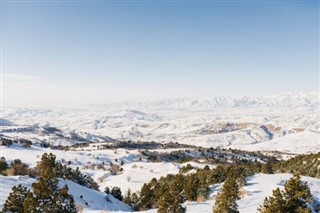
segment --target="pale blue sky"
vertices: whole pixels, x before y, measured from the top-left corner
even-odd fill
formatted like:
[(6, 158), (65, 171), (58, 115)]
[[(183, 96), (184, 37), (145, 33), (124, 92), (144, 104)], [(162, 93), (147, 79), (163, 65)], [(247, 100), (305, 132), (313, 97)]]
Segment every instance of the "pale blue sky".
[(168, 1), (164, 2), (148, 1), (98, 1), (94, 2), (32, 1), (3, 1), (2, 6), (2, 41), (4, 84), (4, 104), (12, 105), (67, 104), (84, 104), (131, 100), (146, 100), (162, 98), (222, 95), (264, 95), (288, 92), (319, 90), (319, 1), (214, 1), (210, 2), (186, 1)]

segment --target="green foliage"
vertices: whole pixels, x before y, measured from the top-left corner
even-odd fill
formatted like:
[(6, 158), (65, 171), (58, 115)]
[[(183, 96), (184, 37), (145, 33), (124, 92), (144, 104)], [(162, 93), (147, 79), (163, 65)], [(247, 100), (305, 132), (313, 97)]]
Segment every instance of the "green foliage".
[(121, 189), (118, 187), (113, 187), (111, 190), (111, 195), (112, 195), (117, 199), (121, 201), (123, 200)]
[(184, 213), (186, 212), (186, 208), (181, 205), (182, 202), (184, 202), (184, 197), (179, 190), (177, 186), (174, 182), (172, 182), (169, 187), (169, 188), (161, 197), (158, 203), (158, 208), (157, 212), (160, 213)]
[(106, 194), (110, 194), (110, 188), (109, 187), (105, 187), (104, 193), (105, 192)]
[(223, 184), (221, 193), (219, 193), (216, 199), (214, 208), (213, 209), (213, 213), (238, 213), (238, 206), (236, 202), (239, 198), (239, 186), (237, 183), (237, 179), (234, 175), (230, 175)]
[(306, 182), (302, 182), (299, 174), (296, 174), (286, 182), (285, 187), (285, 191), (284, 196), (287, 203), (288, 210), (291, 212), (297, 210), (303, 210), (307, 208), (306, 203), (312, 201), (312, 196), (310, 192), (310, 190)]
[(125, 195), (123, 199), (123, 202), (130, 205), (132, 201), (131, 200), (131, 191), (129, 188)]
[(298, 173), (302, 175), (318, 178), (320, 178), (320, 152), (314, 154), (303, 155), (299, 155), (295, 157), (285, 161), (281, 161), (277, 163), (274, 164), (273, 167), (274, 172), (279, 173)]
[(18, 186), (14, 186), (12, 189), (12, 191), (9, 195), (3, 207), (2, 212), (24, 212), (23, 203), (27, 196), (27, 192), (28, 192), (27, 188), (19, 184)]
[(261, 172), (265, 174), (273, 174), (273, 171), (272, 164), (269, 160), (268, 162), (262, 165)]
[[(68, 194), (68, 187), (65, 185), (61, 190), (58, 186), (58, 178), (57, 174), (55, 170), (56, 169), (55, 156), (52, 154), (45, 154), (41, 157), (41, 162), (37, 165), (37, 169), (39, 176), (38, 180), (32, 184), (32, 190), (29, 191), (24, 187), (20, 185), (16, 187), (13, 187), (12, 191), (6, 201), (4, 206), (3, 213), (8, 211), (12, 212), (41, 213), (76, 213), (76, 209), (73, 198), (72, 196)], [(13, 162), (12, 166), (20, 165), (22, 162), (17, 160)]]
[(138, 209), (139, 199), (139, 198), (136, 193), (132, 193), (130, 201), (132, 202), (130, 204), (133, 209), (136, 210)]
[(89, 176), (85, 175), (81, 173), (78, 167), (75, 169), (73, 169), (65, 165), (63, 165), (59, 163), (57, 163), (56, 167), (56, 171), (59, 178), (61, 178), (71, 180), (76, 183), (85, 187), (93, 189), (98, 190), (98, 184)]
[(27, 164), (22, 163), (20, 159), (15, 159), (7, 168), (7, 169), (2, 172), (3, 174), (8, 176), (17, 175), (26, 175), (32, 177), (36, 177), (36, 171), (28, 166)]
[[(154, 189), (152, 185), (152, 182), (151, 182), (147, 184), (144, 184), (142, 188), (141, 187), (139, 202), (139, 208), (140, 210), (144, 210), (152, 208), (155, 204), (155, 194)], [(161, 190), (160, 188), (159, 190)]]
[(264, 202), (262, 207), (258, 208), (258, 211), (262, 213), (280, 213), (285, 212), (286, 206), (286, 202), (284, 197), (282, 193), (278, 187), (277, 189), (273, 190), (272, 196), (264, 199)]
[(38, 181), (32, 184), (32, 192), (28, 194), (26, 199), (23, 204), (27, 211), (28, 212), (35, 212), (58, 213), (75, 213), (76, 209), (73, 198), (72, 196), (68, 194), (68, 188), (66, 185), (61, 189), (59, 189), (58, 184), (58, 176), (56, 170), (57, 169), (55, 161), (56, 158), (55, 155), (45, 153), (42, 157), (40, 162), (37, 166), (37, 168), (39, 175)]
[(242, 186), (246, 184), (245, 178), (250, 175), (254, 174), (254, 163), (249, 161), (232, 165), (224, 166), (218, 166), (214, 169), (211, 169), (207, 166), (202, 169), (199, 169), (193, 173), (185, 175), (181, 173), (174, 175), (170, 174), (165, 177), (162, 177), (158, 180), (154, 178), (150, 182), (143, 185), (140, 192), (138, 210), (145, 210), (153, 208), (160, 208), (161, 211), (166, 208), (166, 203), (168, 203), (170, 199), (170, 196), (163, 196), (170, 191), (170, 187), (173, 182), (176, 187), (176, 192), (170, 194), (178, 194), (180, 202), (181, 203), (187, 200), (194, 201), (202, 201), (206, 199), (208, 195), (209, 191), (209, 186), (213, 184), (219, 183), (225, 181), (227, 177), (232, 176), (236, 176), (236, 184)]
[(182, 173), (186, 173), (191, 170), (195, 168), (190, 164), (188, 163), (187, 165), (180, 168), (179, 172)]
[(3, 173), (7, 168), (8, 170), (8, 163), (7, 163), (5, 158), (3, 157), (1, 157), (0, 162), (0, 174), (4, 174)]
[(293, 213), (311, 213), (311, 211), (307, 205), (308, 202), (309, 204), (312, 200), (312, 196), (306, 182), (302, 182), (300, 179), (300, 175), (296, 174), (286, 182), (284, 190), (282, 191), (278, 188), (273, 190), (273, 194), (269, 198), (265, 198), (264, 203), (258, 208), (258, 212), (263, 213), (280, 213), (284, 212)]

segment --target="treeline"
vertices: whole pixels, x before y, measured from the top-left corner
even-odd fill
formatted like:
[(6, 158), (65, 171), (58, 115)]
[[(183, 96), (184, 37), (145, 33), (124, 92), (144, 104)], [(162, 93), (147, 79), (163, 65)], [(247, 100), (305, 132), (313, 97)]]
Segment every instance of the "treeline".
[(14, 140), (6, 138), (1, 138), (0, 141), (0, 145), (3, 146), (10, 146), (14, 144), (12, 143), (22, 144), (24, 148), (28, 148), (32, 145), (32, 141), (25, 139), (12, 139)]
[(318, 178), (320, 178), (320, 152), (314, 154), (300, 155), (297, 156), (288, 160), (284, 160), (273, 164), (273, 169), (275, 173), (299, 173), (302, 175)]
[[(171, 209), (171, 212), (184, 212), (184, 208), (180, 205), (187, 200), (192, 201), (203, 201), (208, 198), (210, 185), (223, 182), (230, 176), (237, 176), (236, 181), (239, 186), (243, 186), (246, 182), (245, 178), (254, 173), (260, 171), (261, 167), (261, 163), (257, 162), (249, 162), (222, 166), (220, 165), (213, 169), (211, 169), (207, 166), (202, 169), (199, 169), (195, 172), (184, 176), (182, 173), (174, 175), (170, 174), (164, 177), (157, 179), (153, 178), (150, 182), (144, 184), (140, 191), (139, 196), (135, 193), (131, 193), (131, 197), (139, 199), (128, 199), (128, 204), (136, 210), (147, 210), (153, 208), (158, 208), (158, 212), (166, 212), (165, 210)], [(135, 202), (131, 201), (135, 200)]]
[[(81, 173), (78, 167), (75, 169), (70, 168), (66, 165), (62, 165), (61, 163), (55, 162), (52, 168), (51, 167), (52, 170), (58, 178), (67, 179), (72, 181), (80, 185), (93, 189), (98, 190), (98, 184), (89, 176), (85, 175)], [(11, 164), (7, 163), (5, 158), (1, 156), (0, 163), (0, 173), (1, 175), (10, 176), (17, 175), (28, 176), (33, 178), (38, 177), (41, 173), (42, 169), (41, 167), (41, 163), (39, 164), (34, 168), (30, 168), (27, 164), (23, 163), (20, 159), (15, 159)], [(46, 156), (47, 154), (46, 153), (42, 156)]]
[(200, 160), (208, 164), (224, 164), (237, 163), (241, 163), (249, 161), (253, 161), (255, 159), (265, 162), (276, 162), (277, 160), (273, 157), (268, 156), (264, 155), (260, 152), (250, 152), (246, 151), (229, 149), (209, 148), (197, 148), (195, 149), (191, 149), (177, 150), (169, 152), (161, 152), (149, 150), (140, 150), (141, 154), (146, 157), (146, 159), (152, 162), (175, 162), (182, 163), (190, 161), (194, 161), (196, 162)]
[(116, 141), (103, 144), (99, 144), (98, 148), (101, 149), (113, 149), (117, 148), (132, 149), (165, 149), (184, 148), (196, 148), (196, 146), (189, 145), (177, 143), (178, 142), (172, 142), (162, 143), (151, 141), (134, 141), (128, 140), (130, 141)]
[[(150, 182), (144, 184), (139, 193), (131, 193), (130, 189), (126, 194), (124, 201), (136, 210), (146, 210), (154, 208), (158, 208), (158, 213), (171, 212), (185, 212), (185, 208), (181, 204), (188, 200), (191, 201), (203, 201), (208, 198), (209, 186), (218, 183), (224, 182), (222, 188), (222, 192), (218, 194), (213, 212), (215, 213), (234, 212), (238, 212), (236, 200), (240, 199), (239, 194), (239, 189), (246, 184), (246, 177), (258, 173), (272, 174), (282, 172), (288, 172), (297, 174), (285, 184), (285, 190), (279, 194), (279, 188), (274, 192), (273, 197), (267, 198), (264, 203), (258, 210), (263, 213), (280, 212), (310, 212), (311, 207), (319, 210), (315, 203), (310, 204), (312, 197), (306, 184), (300, 181), (299, 173), (307, 176), (316, 177), (318, 170), (314, 169), (319, 167), (319, 153), (300, 156), (294, 158), (286, 161), (274, 162), (270, 161), (266, 162), (237, 160), (232, 164), (222, 164), (211, 170), (208, 166), (186, 175), (183, 174), (193, 169), (190, 164), (180, 169), (180, 173), (175, 175), (171, 174), (157, 179), (153, 178)], [(297, 197), (304, 202), (294, 204), (295, 200), (290, 198), (290, 196)], [(284, 207), (274, 206), (274, 202), (285, 206)], [(280, 211), (282, 207), (285, 211)]]

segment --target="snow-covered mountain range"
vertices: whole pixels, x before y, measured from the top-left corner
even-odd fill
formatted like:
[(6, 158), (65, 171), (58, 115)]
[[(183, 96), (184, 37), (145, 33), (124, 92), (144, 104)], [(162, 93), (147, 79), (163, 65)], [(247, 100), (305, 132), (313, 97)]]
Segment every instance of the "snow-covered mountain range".
[(30, 139), (59, 144), (69, 144), (90, 141), (132, 140), (137, 141), (175, 142), (206, 147), (227, 147), (249, 150), (281, 151), (295, 153), (315, 152), (320, 150), (319, 136), (320, 132), (319, 95), (318, 91), (308, 93), (290, 93), (271, 96), (260, 96), (191, 98), (169, 99), (151, 102), (122, 103), (94, 106), (78, 109), (37, 109), (5, 108), (1, 122), (1, 135), (5, 137)]

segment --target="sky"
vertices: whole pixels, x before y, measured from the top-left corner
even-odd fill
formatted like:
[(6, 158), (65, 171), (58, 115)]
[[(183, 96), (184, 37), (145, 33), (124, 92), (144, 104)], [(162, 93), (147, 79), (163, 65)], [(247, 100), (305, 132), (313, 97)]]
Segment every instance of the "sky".
[(142, 101), (181, 97), (197, 97), (223, 95), (237, 96), (246, 95), (269, 95), (281, 93), (319, 91), (319, 1), (313, 1), (198, 1), (58, 1), (5, 1), (1, 1), (2, 74), (2, 94), (3, 106), (74, 106), (86, 104), (101, 104), (120, 101)]

